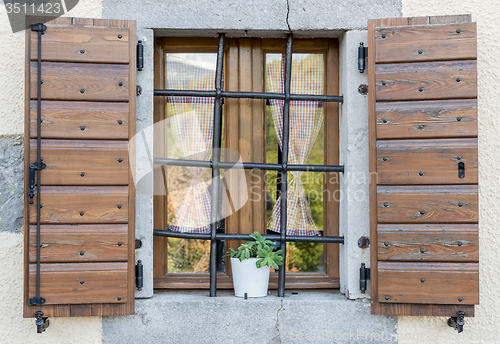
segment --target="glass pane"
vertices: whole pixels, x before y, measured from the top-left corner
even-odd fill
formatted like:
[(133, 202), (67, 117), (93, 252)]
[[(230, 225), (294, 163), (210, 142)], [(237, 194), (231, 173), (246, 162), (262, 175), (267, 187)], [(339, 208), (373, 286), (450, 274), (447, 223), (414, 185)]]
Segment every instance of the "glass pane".
[[(323, 103), (319, 102), (304, 102), (292, 101), (290, 105), (289, 164), (303, 164), (320, 165), (324, 164)], [(323, 174), (311, 172), (288, 172), (288, 212), (299, 213), (294, 217), (289, 215), (287, 219), (287, 228), (299, 232), (306, 231), (310, 233), (316, 231), (323, 231)], [(291, 94), (324, 94), (324, 54), (293, 54), (292, 61), (292, 71)], [(318, 272), (324, 269), (324, 246), (320, 243), (289, 243), (286, 267), (287, 271), (306, 272)], [(283, 101), (270, 100), (266, 109), (266, 163), (281, 163), (280, 141), (281, 141)], [(284, 93), (284, 54), (266, 54), (266, 92)], [(277, 227), (273, 212), (279, 193), (278, 172), (269, 170), (266, 174), (267, 198), (267, 217), (268, 229), (272, 231)], [(294, 201), (297, 205), (294, 210), (292, 206)]]
[[(166, 157), (176, 159), (185, 159), (210, 161), (212, 157), (213, 125), (214, 99), (202, 97), (166, 97), (166, 113), (167, 121), (166, 126), (167, 146)], [(210, 207), (206, 205), (211, 201), (208, 189), (211, 183), (211, 169), (207, 168), (180, 167), (170, 166), (165, 169), (164, 179), (167, 185), (168, 194), (167, 196), (168, 228), (175, 231), (205, 233), (209, 232), (210, 220)], [(167, 89), (186, 90), (215, 90), (216, 53), (166, 53), (165, 58), (165, 80)], [(168, 272), (208, 272), (210, 251), (210, 241), (169, 238), (167, 250)]]

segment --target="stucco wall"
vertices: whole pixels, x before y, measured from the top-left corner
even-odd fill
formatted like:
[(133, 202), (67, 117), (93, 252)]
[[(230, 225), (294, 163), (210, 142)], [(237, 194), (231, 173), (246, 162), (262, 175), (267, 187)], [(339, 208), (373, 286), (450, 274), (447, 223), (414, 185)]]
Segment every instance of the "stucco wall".
[(498, 193), (500, 189), (499, 167), (500, 155), (500, 117), (498, 113), (500, 106), (499, 88), (500, 84), (500, 36), (498, 32), (500, 25), (500, 2), (496, 0), (469, 0), (465, 1), (447, 0), (403, 0), (403, 16), (419, 16), (470, 13), (477, 24), (478, 40), (478, 114), (479, 136), (479, 179), (480, 229), (480, 305), (475, 308), (475, 318), (466, 318), (464, 332), (459, 335), (454, 330), (447, 326), (444, 318), (426, 317), (400, 317), (398, 324), (398, 338), (400, 344), (421, 343), (498, 343), (500, 339), (498, 326), (495, 322), (500, 308), (498, 264), (500, 257), (498, 227), (496, 223), (499, 219)]
[[(3, 58), (0, 74), (0, 312), (1, 316), (0, 327), (0, 342), (5, 344), (44, 343), (84, 344), (101, 343), (101, 318), (50, 318), (50, 327), (44, 334), (36, 334), (35, 319), (23, 319), (22, 310), (23, 280), (23, 237), (22, 233), (23, 175), (23, 164), (18, 162), (22, 156), (22, 137), (24, 130), (24, 98), (25, 32), (12, 33), (4, 5), (0, 3), (0, 48)], [(80, 0), (77, 6), (68, 12), (67, 16), (101, 18), (102, 0)]]

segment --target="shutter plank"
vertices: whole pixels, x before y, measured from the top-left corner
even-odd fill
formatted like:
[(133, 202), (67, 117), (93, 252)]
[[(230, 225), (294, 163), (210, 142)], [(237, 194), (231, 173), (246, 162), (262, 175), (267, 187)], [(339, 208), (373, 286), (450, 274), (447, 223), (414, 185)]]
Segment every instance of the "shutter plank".
[[(87, 140), (83, 141), (69, 140), (42, 140), (41, 151), (42, 156), (47, 167), (43, 171), (43, 176), (41, 179), (41, 185), (48, 185), (59, 186), (68, 185), (128, 185), (128, 141), (93, 141)], [(35, 162), (36, 158), (37, 140), (31, 140), (31, 162)]]
[(456, 223), (460, 222), (473, 223), (477, 223), (478, 219), (478, 190), (477, 185), (470, 185), (458, 186), (379, 186), (377, 197), (378, 223)]
[(464, 61), (422, 62), (411, 63), (379, 64), (376, 65), (376, 101), (417, 100), (449, 99), (466, 98), (477, 98), (476, 71), (476, 60), (466, 60)]
[(477, 137), (477, 99), (458, 99), (456, 100), (422, 101), (400, 102), (381, 102), (376, 104), (377, 130), (377, 139), (432, 138), (473, 137)]
[[(96, 262), (104, 262), (127, 261), (128, 255), (128, 229), (127, 225), (43, 225), (41, 228), (41, 262), (45, 263)], [(36, 226), (30, 225), (30, 263), (36, 263)]]
[[(128, 186), (88, 187), (76, 187), (46, 186), (41, 188), (41, 223), (46, 224), (54, 224), (58, 223), (62, 224), (111, 223), (126, 223), (128, 220)], [(34, 198), (34, 204), (30, 205), (30, 224), (36, 224), (36, 198)], [(79, 214), (83, 211), (83, 215)]]
[[(128, 140), (128, 125), (129, 107), (127, 103), (111, 102), (73, 102), (51, 101), (42, 101), (42, 121), (41, 130), (42, 138), (47, 139), (57, 139), (120, 140)], [(35, 139), (37, 134), (36, 129), (37, 114), (36, 101), (30, 101), (31, 122), (30, 137)], [(118, 124), (120, 120), (122, 124)]]
[[(79, 264), (41, 264), (41, 275), (40, 280), (41, 294), (46, 300), (45, 305), (69, 304), (106, 303), (126, 303), (128, 298), (127, 291), (127, 263), (81, 263)], [(30, 264), (29, 270), (30, 276), (30, 285), (29, 287), (30, 297), (34, 297), (36, 293), (36, 264)], [(87, 316), (91, 315), (90, 310)]]
[[(426, 140), (385, 140), (377, 142), (377, 158), (378, 184), (468, 184), (477, 183), (478, 179), (477, 144), (477, 138), (464, 139)], [(465, 178), (459, 178), (458, 167), (459, 162), (465, 163)]]
[(375, 41), (377, 45), (376, 52), (376, 63), (401, 62), (428, 61), (455, 60), (477, 59), (476, 44), (476, 28), (475, 24), (457, 24), (445, 26), (438, 25), (387, 27), (375, 29)]
[[(129, 101), (129, 66), (117, 64), (94, 64), (72, 63), (42, 62), (42, 79), (43, 83), (41, 86), (43, 100), (109, 101)], [(37, 75), (37, 62), (30, 62), (31, 78), (31, 99), (37, 99), (37, 89), (36, 85)], [(123, 86), (118, 86), (120, 82)]]
[[(119, 27), (102, 30), (102, 28), (88, 26), (80, 27), (78, 31), (69, 26), (65, 26), (47, 25), (48, 29), (43, 38), (42, 61), (48, 61), (67, 62), (118, 63), (129, 64), (129, 58), (128, 51), (129, 49), (129, 29), (125, 27)], [(38, 57), (38, 40), (36, 32), (31, 32), (31, 60), (36, 61)], [(121, 34), (121, 38), (117, 37)]]
[[(378, 262), (378, 274), (379, 302), (420, 303), (461, 304), (477, 304), (479, 300), (479, 267), (477, 263), (410, 263), (388, 262)], [(461, 297), (462, 301), (458, 301)]]
[(378, 226), (378, 256), (380, 261), (424, 261), (479, 262), (479, 249), (478, 224), (462, 225), (453, 224), (449, 225), (394, 225), (382, 224)]

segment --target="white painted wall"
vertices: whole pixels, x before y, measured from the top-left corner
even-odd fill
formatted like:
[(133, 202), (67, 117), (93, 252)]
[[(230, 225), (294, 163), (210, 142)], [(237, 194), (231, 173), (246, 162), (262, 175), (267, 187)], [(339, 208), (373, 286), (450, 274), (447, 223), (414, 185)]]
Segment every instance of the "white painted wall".
[(420, 16), (454, 14), (472, 14), (473, 21), (477, 22), (478, 40), (478, 105), (479, 139), (479, 184), (480, 224), (480, 305), (475, 308), (475, 318), (466, 318), (464, 332), (458, 336), (456, 331), (447, 326), (445, 318), (427, 317), (400, 317), (398, 324), (398, 342), (402, 344), (419, 343), (500, 343), (499, 329), (496, 321), (500, 307), (498, 262), (500, 261), (500, 237), (497, 223), (500, 219), (499, 206), (500, 177), (499, 173), (500, 151), (500, 117), (498, 112), (500, 108), (499, 90), (500, 86), (500, 0), (403, 0), (403, 16)]
[[(50, 318), (50, 327), (44, 334), (36, 334), (35, 319), (23, 319), (22, 307), (23, 287), (23, 235), (19, 233), (12, 233), (4, 231), (0, 227), (0, 342), (6, 344), (43, 343), (86, 344), (101, 343), (101, 317), (73, 318)], [(25, 32), (12, 33), (3, 1), (0, 5), (0, 51), (2, 55), (2, 65), (0, 69), (0, 137), (7, 136), (23, 135), (24, 129), (24, 76), (25, 54)], [(77, 6), (70, 11), (66, 16), (100, 18), (102, 11), (102, 0), (80, 0)]]

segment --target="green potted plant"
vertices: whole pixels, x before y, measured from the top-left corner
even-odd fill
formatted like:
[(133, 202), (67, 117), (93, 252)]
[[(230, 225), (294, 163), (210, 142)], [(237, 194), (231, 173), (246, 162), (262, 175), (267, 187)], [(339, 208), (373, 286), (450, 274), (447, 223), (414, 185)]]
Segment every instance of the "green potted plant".
[(276, 269), (283, 264), (281, 254), (281, 250), (275, 251), (272, 242), (264, 237), (257, 231), (249, 235), (255, 240), (247, 242), (239, 246), (237, 250), (231, 248), (227, 255), (231, 258), (232, 273), (235, 296), (240, 297), (256, 297), (263, 297), (267, 296), (270, 271), (271, 265)]

